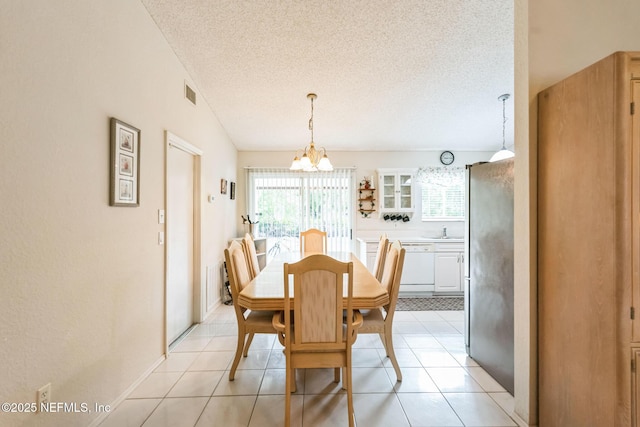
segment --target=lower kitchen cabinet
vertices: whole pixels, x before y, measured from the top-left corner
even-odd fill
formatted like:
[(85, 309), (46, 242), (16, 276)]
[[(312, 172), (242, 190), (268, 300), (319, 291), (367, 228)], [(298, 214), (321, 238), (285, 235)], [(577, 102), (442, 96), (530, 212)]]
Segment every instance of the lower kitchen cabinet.
[[(400, 238), (401, 242), (406, 251), (399, 292), (405, 296), (425, 296), (435, 294), (462, 295), (464, 291), (463, 283), (464, 273), (464, 243), (462, 239)], [(379, 240), (375, 238), (366, 239), (358, 238), (356, 252), (361, 261), (365, 261), (368, 268), (372, 270), (376, 255)]]
[(464, 253), (460, 252), (435, 252), (435, 293), (459, 293), (463, 292), (463, 287)]
[(377, 253), (378, 244), (378, 240), (366, 240), (359, 238), (356, 241), (356, 254), (360, 260), (360, 261), (364, 263), (371, 273), (376, 274), (373, 271), (373, 267)]

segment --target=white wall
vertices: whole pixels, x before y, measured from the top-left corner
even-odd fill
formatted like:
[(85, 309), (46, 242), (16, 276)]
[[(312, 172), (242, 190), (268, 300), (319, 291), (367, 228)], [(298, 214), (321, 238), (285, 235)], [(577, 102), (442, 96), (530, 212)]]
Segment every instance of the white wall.
[(517, 418), (527, 425), (536, 425), (538, 421), (537, 394), (537, 233), (537, 182), (535, 178), (537, 166), (537, 148), (535, 138), (530, 138), (529, 129), (530, 111), (535, 112), (535, 109), (530, 110), (529, 84), (528, 28), (528, 1), (519, 0), (514, 3), (515, 28), (514, 33), (514, 77), (515, 140), (516, 154), (514, 168), (514, 340), (514, 411)]
[[(235, 226), (236, 203), (219, 194), (219, 178), (235, 179), (237, 151), (201, 96), (196, 108), (183, 98), (183, 83), (191, 80), (140, 2), (127, 0), (95, 1), (71, 0), (63, 2), (0, 0), (0, 117), (1, 143), (0, 194), (1, 198), (0, 237), (0, 402), (32, 402), (39, 387), (51, 381), (53, 401), (111, 404), (164, 355), (164, 247), (157, 244), (157, 233), (164, 228), (157, 223), (157, 210), (164, 207), (165, 129), (170, 131), (203, 150), (203, 197), (210, 193), (218, 196), (213, 204), (203, 203), (203, 266), (218, 266), (223, 257), (222, 251)], [(141, 129), (140, 208), (109, 207), (109, 118), (113, 116)], [(0, 425), (60, 426), (88, 425), (98, 414), (0, 414)]]
[[(329, 149), (328, 154), (334, 167), (355, 167), (358, 182), (366, 176), (376, 175), (376, 168), (401, 168), (416, 169), (422, 166), (440, 166), (439, 158), (441, 151), (405, 152), (334, 152)], [(377, 212), (370, 218), (363, 218), (357, 213), (355, 237), (379, 237), (381, 232), (386, 232), (391, 239), (402, 237), (436, 236), (440, 234), (443, 226), (447, 227), (448, 236), (464, 236), (464, 221), (439, 221), (421, 222), (420, 215), (416, 214), (410, 222), (386, 222), (378, 217)], [(240, 151), (238, 155), (238, 169), (237, 174), (240, 188), (246, 188), (246, 178), (245, 167), (289, 167), (294, 154), (293, 152), (246, 152)], [(468, 152), (454, 152), (455, 157), (454, 166), (462, 166), (481, 161), (488, 161), (493, 152)], [(245, 232), (239, 214), (246, 212), (246, 197), (241, 197), (238, 201), (238, 216), (236, 225), (239, 235)], [(500, 145), (498, 141), (495, 149), (499, 149)]]
[(640, 14), (640, 2), (631, 0), (537, 0), (528, 2), (529, 87), (533, 95), (617, 51), (640, 51), (640, 28), (637, 18)]

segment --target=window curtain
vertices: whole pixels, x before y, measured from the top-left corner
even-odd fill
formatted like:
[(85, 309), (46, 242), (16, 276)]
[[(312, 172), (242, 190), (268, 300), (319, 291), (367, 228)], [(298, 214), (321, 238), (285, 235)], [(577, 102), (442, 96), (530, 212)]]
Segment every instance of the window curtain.
[(310, 228), (315, 228), (328, 232), (328, 251), (352, 251), (352, 231), (354, 219), (355, 190), (353, 169), (336, 169), (331, 172), (302, 173), (284, 169), (262, 168), (247, 168), (249, 189), (248, 198), (249, 215), (252, 222), (259, 222), (253, 226), (254, 237), (268, 237), (269, 254), (272, 256), (281, 251), (299, 251), (299, 233)]

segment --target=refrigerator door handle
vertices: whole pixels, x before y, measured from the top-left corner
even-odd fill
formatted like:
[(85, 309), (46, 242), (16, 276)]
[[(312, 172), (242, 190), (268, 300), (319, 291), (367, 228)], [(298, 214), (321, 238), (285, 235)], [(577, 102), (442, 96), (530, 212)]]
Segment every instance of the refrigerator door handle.
[(468, 355), (471, 355), (471, 351), (470, 344), (471, 338), (470, 327), (471, 329), (470, 320), (470, 286), (471, 278), (465, 275), (464, 280), (464, 334), (465, 350)]

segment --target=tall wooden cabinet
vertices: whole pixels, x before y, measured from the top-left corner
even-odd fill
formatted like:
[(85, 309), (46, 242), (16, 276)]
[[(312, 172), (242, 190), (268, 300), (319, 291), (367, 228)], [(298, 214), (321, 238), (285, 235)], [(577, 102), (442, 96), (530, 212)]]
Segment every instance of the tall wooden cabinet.
[(539, 425), (547, 427), (562, 426), (640, 426), (637, 404), (640, 400), (636, 382), (640, 349), (640, 296), (639, 292), (640, 244), (640, 52), (619, 52), (609, 56), (538, 94), (538, 325)]

